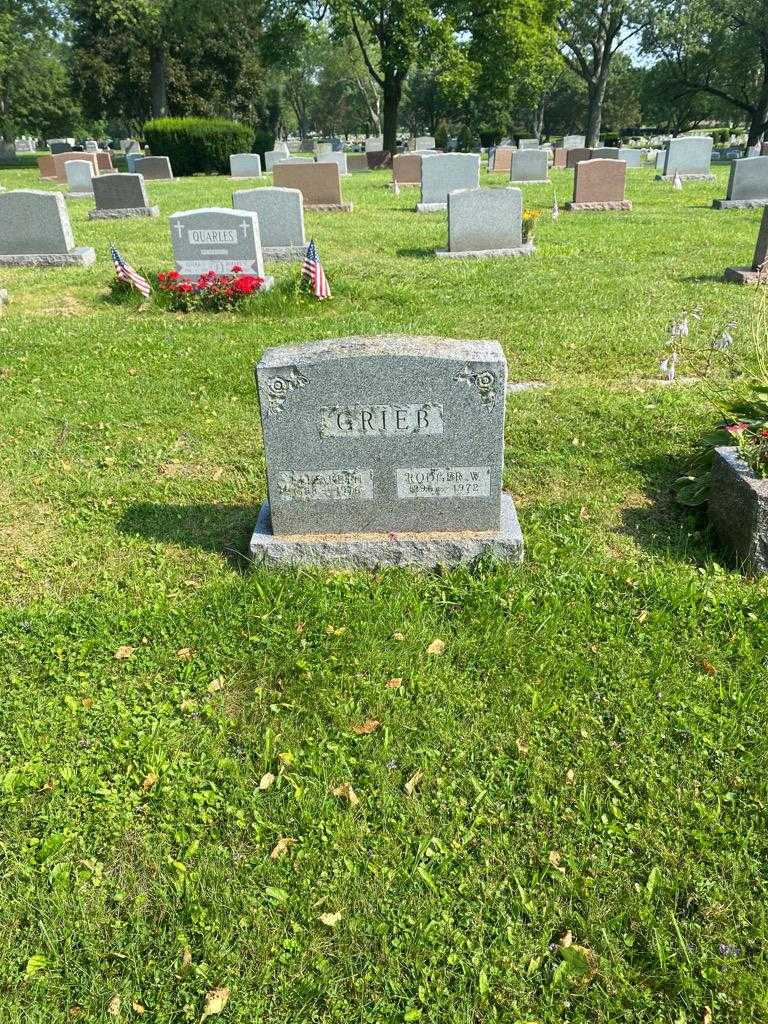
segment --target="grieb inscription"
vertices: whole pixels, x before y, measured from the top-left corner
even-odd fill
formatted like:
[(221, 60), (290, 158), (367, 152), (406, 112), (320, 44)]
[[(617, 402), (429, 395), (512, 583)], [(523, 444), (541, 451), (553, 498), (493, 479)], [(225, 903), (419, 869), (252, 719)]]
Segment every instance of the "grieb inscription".
[(490, 467), (433, 467), (431, 468), (400, 468), (396, 469), (397, 495), (400, 499), (423, 498), (490, 497)]
[(351, 470), (328, 470), (283, 472), (279, 475), (278, 484), (281, 498), (286, 501), (299, 500), (340, 501), (353, 499), (368, 500), (373, 499), (373, 479), (371, 470), (355, 469)]
[(321, 409), (320, 437), (348, 437), (410, 435), (443, 435), (443, 406), (435, 404), (401, 405), (339, 406)]

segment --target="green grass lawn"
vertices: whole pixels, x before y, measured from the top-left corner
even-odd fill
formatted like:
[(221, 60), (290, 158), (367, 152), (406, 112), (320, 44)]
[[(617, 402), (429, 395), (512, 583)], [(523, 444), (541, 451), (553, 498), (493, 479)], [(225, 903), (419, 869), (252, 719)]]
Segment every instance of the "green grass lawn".
[[(274, 265), (278, 284), (255, 315), (177, 315), (109, 302), (111, 240), (133, 265), (152, 272), (172, 265), (167, 215), (199, 206), (229, 206), (234, 183), (222, 177), (147, 184), (160, 219), (89, 223), (87, 201), (68, 201), (77, 244), (97, 247), (94, 269), (3, 272), (13, 302), (0, 321), (0, 674), (0, 1022), (107, 1021), (121, 999), (120, 1020), (199, 1022), (206, 991), (221, 985), (231, 992), (220, 1020), (250, 1024), (652, 1022), (700, 1024), (768, 1020), (767, 727), (768, 587), (722, 565), (705, 523), (673, 505), (669, 485), (716, 414), (696, 384), (657, 382), (667, 323), (684, 309), (700, 308), (704, 340), (733, 320), (736, 352), (748, 349), (756, 292), (720, 283), (725, 266), (750, 262), (761, 212), (710, 210), (711, 199), (725, 194), (727, 167), (717, 167), (717, 184), (690, 183), (679, 193), (644, 169), (627, 175), (634, 212), (541, 217), (533, 258), (513, 261), (437, 261), (430, 253), (446, 241), (445, 216), (414, 214), (415, 190), (392, 195), (384, 172), (344, 179), (353, 214), (306, 215), (335, 294), (323, 305), (294, 297), (296, 267)], [(267, 572), (250, 570), (243, 554), (266, 486), (252, 366), (267, 346), (383, 331), (501, 340), (512, 380), (546, 384), (508, 398), (505, 485), (514, 494), (527, 543), (526, 565), (424, 573)], [(0, 172), (4, 187), (41, 187), (33, 169)], [(551, 207), (552, 186), (525, 188), (526, 207)], [(570, 198), (572, 172), (553, 172), (560, 205)], [(353, 729), (369, 719), (381, 724), (367, 736)], [(350, 783), (359, 802), (332, 793)], [(435, 638), (446, 644), (442, 656), (426, 652)]]

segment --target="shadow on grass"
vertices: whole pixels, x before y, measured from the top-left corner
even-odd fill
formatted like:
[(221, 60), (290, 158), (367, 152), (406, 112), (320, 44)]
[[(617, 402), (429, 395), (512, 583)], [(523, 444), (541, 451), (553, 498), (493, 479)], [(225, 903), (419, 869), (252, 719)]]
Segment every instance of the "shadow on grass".
[(718, 274), (707, 274), (691, 275), (678, 278), (679, 281), (686, 283), (705, 284), (718, 283), (722, 284), (726, 283), (723, 276), (725, 267), (722, 272)]
[(637, 494), (629, 495), (619, 510), (618, 533), (631, 539), (638, 547), (649, 552), (701, 567), (721, 553), (714, 548), (705, 508), (692, 508), (680, 505), (676, 500), (672, 486), (675, 480), (689, 471), (689, 460), (658, 457), (636, 463), (633, 468), (641, 471), (645, 484)]
[(222, 555), (234, 571), (244, 572), (249, 569), (248, 543), (256, 521), (258, 510), (257, 506), (202, 504), (184, 505), (154, 504), (147, 502), (130, 505), (117, 525), (120, 532), (156, 541), (198, 548)]
[(396, 250), (396, 254), (403, 257), (426, 258), (434, 258), (434, 249), (416, 248), (401, 248)]

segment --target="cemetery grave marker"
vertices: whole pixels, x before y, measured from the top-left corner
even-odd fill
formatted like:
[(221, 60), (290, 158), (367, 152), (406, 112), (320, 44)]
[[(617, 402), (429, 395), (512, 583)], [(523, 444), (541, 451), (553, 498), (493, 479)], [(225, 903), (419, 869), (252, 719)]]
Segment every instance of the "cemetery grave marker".
[(130, 173), (121, 173), (102, 176), (93, 179), (93, 193), (96, 205), (89, 213), (89, 220), (130, 218), (137, 217), (158, 217), (160, 208), (151, 205), (146, 192), (143, 178), (140, 174)]
[(574, 170), (579, 162), (587, 161), (591, 159), (593, 153), (592, 149), (582, 147), (578, 148), (573, 148), (567, 149), (566, 158), (566, 167)]
[(512, 162), (512, 155), (515, 151), (513, 147), (509, 146), (497, 146), (494, 150), (491, 165), (489, 168), (489, 173), (509, 174)]
[(407, 187), (420, 186), (421, 182), (421, 176), (422, 154), (414, 152), (412, 153), (396, 155), (393, 159), (393, 182), (397, 183), (400, 187), (406, 186)]
[(616, 147), (600, 147), (592, 150), (590, 159), (619, 159), (620, 148)]
[(768, 155), (736, 159), (731, 163), (726, 199), (722, 200), (717, 199), (712, 202), (715, 209), (745, 209), (760, 208), (768, 205)]
[(53, 176), (56, 181), (63, 184), (67, 184), (66, 164), (71, 161), (87, 161), (92, 164), (94, 177), (99, 173), (97, 158), (96, 153), (75, 152), (69, 152), (56, 154), (51, 157), (53, 162), (54, 174)]
[(562, 144), (562, 148), (566, 150), (575, 149), (584, 149), (586, 144), (586, 136), (573, 134), (564, 136)]
[(251, 542), (253, 560), (273, 565), (311, 563), (373, 567), (387, 564), (432, 566), (473, 560), (486, 551), (515, 562), (523, 558), (523, 541), (511, 496), (502, 493), (506, 362), (499, 343), (399, 336), (345, 338), (266, 350), (256, 369), (269, 497), (262, 506)]
[(145, 180), (174, 180), (170, 160), (167, 156), (150, 156), (148, 157), (140, 157), (133, 162), (133, 172), (141, 174)]
[(67, 194), (69, 198), (92, 198), (93, 194), (92, 182), (94, 170), (92, 162), (86, 160), (70, 160), (64, 166), (69, 190)]
[(109, 152), (100, 150), (96, 153), (97, 167), (100, 174), (112, 172), (115, 170), (112, 162), (112, 158)]
[(338, 166), (341, 177), (349, 176), (347, 164), (347, 155), (342, 152), (332, 151), (318, 155), (316, 158), (316, 163), (334, 163)]
[(447, 209), (448, 193), (456, 190), (479, 187), (480, 156), (476, 154), (451, 153), (447, 154), (423, 155), (422, 160), (421, 201), (416, 207), (417, 212), (422, 213), (440, 212)]
[(0, 266), (13, 267), (33, 267), (90, 266), (96, 261), (94, 248), (76, 248), (63, 194), (59, 192), (32, 190), (15, 190), (0, 194)]
[(511, 182), (542, 183), (548, 183), (548, 153), (544, 150), (536, 149), (513, 151), (511, 164), (510, 177)]
[(626, 164), (628, 169), (635, 169), (641, 167), (642, 161), (642, 155), (641, 150), (627, 147), (621, 147), (618, 151), (618, 159), (623, 160)]
[(715, 448), (712, 466), (708, 510), (710, 520), (720, 541), (734, 560), (751, 575), (765, 575), (768, 571), (768, 481), (757, 476), (743, 460), (735, 445)]
[(539, 149), (539, 140), (534, 138), (530, 138), (528, 139), (520, 139), (518, 143), (518, 149), (520, 150)]
[(264, 291), (271, 287), (274, 279), (266, 277), (260, 239), (258, 218), (256, 214), (245, 210), (229, 210), (222, 208), (204, 208), (175, 213), (169, 218), (172, 242), (177, 271), (184, 276), (194, 278), (211, 271), (228, 275), (235, 265), (241, 266), (243, 272), (265, 278)]
[(632, 209), (631, 203), (625, 199), (626, 165), (624, 161), (611, 159), (585, 160), (575, 166), (573, 201), (565, 206), (567, 210), (574, 211), (612, 211), (616, 210), (627, 211)]
[(711, 171), (711, 163), (713, 140), (710, 136), (685, 136), (672, 139), (665, 143), (663, 168), (656, 180), (673, 180), (676, 174), (682, 179), (715, 181)]
[(248, 210), (257, 215), (263, 255), (266, 260), (303, 260), (306, 250), (302, 194), (300, 190), (294, 188), (267, 187), (235, 191), (232, 199), (234, 208)]
[(241, 153), (237, 154), (231, 154), (229, 158), (230, 164), (230, 174), (232, 178), (261, 178), (262, 176), (260, 157), (258, 153)]
[(360, 153), (348, 154), (347, 164), (349, 173), (360, 173), (367, 172), (370, 170), (366, 154)]
[(753, 260), (751, 266), (745, 268), (731, 267), (726, 269), (724, 276), (724, 281), (741, 284), (759, 284), (764, 285), (768, 283), (768, 205), (764, 209), (758, 235)]
[(452, 191), (448, 195), (448, 249), (435, 251), (437, 256), (447, 258), (471, 258), (514, 257), (533, 254), (532, 242), (523, 242), (522, 228), (523, 199), (521, 190), (516, 188), (476, 188)]
[(369, 137), (365, 139), (364, 146), (364, 153), (375, 152), (381, 152), (383, 149), (383, 136), (376, 137)]
[(282, 162), (275, 165), (274, 172), (274, 184), (278, 186), (297, 189), (302, 192), (305, 209), (321, 212), (351, 212), (353, 208), (352, 203), (344, 203), (342, 197), (339, 169), (336, 163), (316, 163), (296, 164), (289, 162)]

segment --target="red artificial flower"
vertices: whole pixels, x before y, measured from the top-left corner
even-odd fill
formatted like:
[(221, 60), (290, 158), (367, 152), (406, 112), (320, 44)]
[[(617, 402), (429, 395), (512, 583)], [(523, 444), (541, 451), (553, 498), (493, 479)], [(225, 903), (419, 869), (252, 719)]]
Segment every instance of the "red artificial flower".
[(167, 278), (171, 280), (176, 280), (180, 278), (180, 274), (177, 270), (172, 270), (167, 273)]
[(238, 273), (236, 274), (242, 273), (242, 267), (239, 265), (234, 265), (232, 268), (232, 273)]
[(157, 281), (163, 283), (166, 279), (166, 274), (160, 271), (157, 275)]
[(725, 429), (732, 435), (737, 435), (742, 433), (747, 430), (749, 426), (747, 422), (742, 421), (735, 424), (727, 425)]

